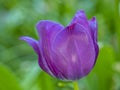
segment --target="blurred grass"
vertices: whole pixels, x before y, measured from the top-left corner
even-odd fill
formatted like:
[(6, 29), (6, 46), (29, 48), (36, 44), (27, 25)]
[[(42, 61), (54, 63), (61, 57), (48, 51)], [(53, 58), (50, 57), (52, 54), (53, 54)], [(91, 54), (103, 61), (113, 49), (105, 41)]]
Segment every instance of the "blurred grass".
[(89, 19), (93, 16), (97, 17), (99, 29), (98, 34), (98, 38), (100, 49), (98, 60), (94, 68), (88, 76), (80, 80), (79, 81), (79, 87), (83, 90), (120, 90), (120, 24), (120, 1), (118, 0), (59, 0), (6, 0), (0, 0), (0, 90), (73, 90), (72, 85), (70, 82), (66, 82), (60, 81), (51, 77), (44, 72), (40, 69), (37, 63), (37, 56), (34, 52), (31, 47), (30, 47), (25, 43), (19, 40), (18, 38), (25, 35), (34, 37), (34, 38), (38, 39), (38, 36), (35, 27), (36, 23), (40, 20), (46, 20), (46, 19), (55, 21), (60, 23), (64, 25), (67, 25), (70, 21), (77, 10), (81, 9), (85, 10), (86, 14)]

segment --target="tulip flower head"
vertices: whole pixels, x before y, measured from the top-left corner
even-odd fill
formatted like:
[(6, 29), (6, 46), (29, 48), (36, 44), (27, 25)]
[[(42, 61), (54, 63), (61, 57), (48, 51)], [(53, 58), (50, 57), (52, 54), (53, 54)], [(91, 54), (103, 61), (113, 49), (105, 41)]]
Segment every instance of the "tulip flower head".
[(65, 27), (58, 23), (52, 21), (46, 20), (41, 20), (41, 21), (37, 23), (36, 27), (40, 38), (39, 40), (36, 40), (30, 37), (26, 36), (21, 37), (20, 39), (26, 41), (34, 50), (37, 53), (38, 57), (38, 61), (39, 65), (43, 71), (47, 72), (50, 75), (59, 79), (64, 80), (77, 80), (87, 75), (93, 68), (96, 62), (99, 50), (97, 42), (97, 32), (98, 28), (96, 18), (94, 17), (90, 20), (88, 20), (83, 10), (81, 10), (76, 13), (71, 22), (68, 26)]

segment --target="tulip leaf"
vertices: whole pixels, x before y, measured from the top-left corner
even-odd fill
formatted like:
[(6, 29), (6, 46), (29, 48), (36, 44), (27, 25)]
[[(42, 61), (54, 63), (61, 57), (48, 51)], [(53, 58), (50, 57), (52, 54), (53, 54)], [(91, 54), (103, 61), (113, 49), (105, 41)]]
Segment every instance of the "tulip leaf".
[(0, 90), (22, 90), (22, 89), (19, 84), (15, 76), (12, 72), (13, 71), (11, 71), (6, 67), (5, 66), (0, 64)]

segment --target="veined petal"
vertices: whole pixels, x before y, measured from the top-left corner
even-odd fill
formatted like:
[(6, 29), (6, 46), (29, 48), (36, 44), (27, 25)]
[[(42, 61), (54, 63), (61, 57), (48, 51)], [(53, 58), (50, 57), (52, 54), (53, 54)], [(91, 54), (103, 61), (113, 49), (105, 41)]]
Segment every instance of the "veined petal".
[(78, 23), (83, 26), (83, 27), (88, 29), (89, 27), (87, 18), (85, 12), (82, 10), (81, 10), (77, 11), (77, 12), (73, 18), (72, 23), (71, 21), (72, 25), (74, 23)]
[(90, 21), (89, 19), (89, 24), (92, 34), (93, 39), (97, 42), (97, 39), (98, 27), (97, 21), (95, 17), (93, 17)]
[(64, 28), (63, 26), (55, 22), (54, 22), (47, 20), (43, 20), (39, 22), (38, 23), (36, 26), (38, 32), (41, 39), (41, 40), (45, 40), (47, 37), (52, 44), (53, 37), (54, 38), (58, 32)]
[(54, 51), (57, 55), (57, 58), (59, 58), (54, 60), (57, 60), (53, 62), (57, 62), (56, 65), (59, 69), (60, 67), (61, 72), (67, 72), (64, 74), (68, 74), (66, 76), (70, 78), (68, 79), (74, 80), (80, 78), (84, 76), (90, 72), (94, 64), (95, 60), (95, 51), (93, 42), (90, 36), (86, 30), (84, 30), (84, 28), (79, 24), (71, 24), (73, 25), (69, 26), (63, 30), (59, 33), (58, 34), (56, 37), (52, 46)]
[(98, 26), (97, 21), (95, 17), (93, 17), (90, 21), (89, 19), (89, 24), (92, 36), (94, 45), (95, 46), (96, 56), (96, 60), (98, 55), (99, 49), (97, 42), (98, 30)]
[(42, 57), (41, 50), (40, 43), (36, 40), (32, 38), (27, 36), (22, 36), (24, 37), (20, 37), (20, 40), (23, 40), (27, 42), (34, 50), (38, 55), (38, 61), (41, 68), (46, 72), (50, 73), (50, 70), (48, 68), (43, 56)]
[(51, 46), (54, 39), (54, 38), (57, 34), (58, 33), (62, 30), (63, 30), (64, 27), (61, 25), (57, 23), (46, 20), (42, 20), (44, 21), (40, 21), (37, 25), (37, 27), (36, 25), (40, 38), (41, 36), (41, 45), (42, 49), (41, 47), (42, 54), (44, 58), (45, 62), (49, 69), (51, 73), (49, 74), (56, 77), (58, 76), (58, 74), (57, 69), (55, 67), (53, 61), (52, 53), (52, 49)]

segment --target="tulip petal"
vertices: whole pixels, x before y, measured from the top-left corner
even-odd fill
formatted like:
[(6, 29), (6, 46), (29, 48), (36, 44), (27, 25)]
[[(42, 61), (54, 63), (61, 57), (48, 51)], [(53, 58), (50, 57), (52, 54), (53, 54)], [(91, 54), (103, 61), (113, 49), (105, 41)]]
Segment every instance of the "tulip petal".
[(41, 68), (46, 72), (50, 73), (50, 70), (49, 70), (45, 61), (41, 53), (41, 50), (40, 45), (38, 41), (32, 38), (27, 36), (22, 36), (24, 37), (20, 37), (20, 40), (24, 40), (25, 41), (31, 46), (32, 46), (32, 47), (34, 50), (38, 55), (38, 61)]
[(93, 39), (97, 42), (97, 36), (98, 26), (97, 21), (95, 17), (93, 17), (90, 21), (89, 19), (89, 24), (91, 31), (93, 35)]
[(54, 38), (57, 34), (58, 33), (62, 30), (63, 30), (64, 27), (61, 25), (57, 23), (46, 20), (42, 20), (44, 21), (40, 21), (37, 25), (36, 27), (38, 31), (39, 35), (41, 38), (41, 45), (42, 49), (41, 50), (46, 63), (46, 64), (50, 70), (51, 74), (50, 72), (50, 75), (58, 77), (56, 76), (59, 76), (57, 72), (55, 67), (52, 62), (52, 57), (51, 53), (52, 55), (52, 50), (51, 45), (54, 39)]
[[(94, 43), (95, 47), (96, 54), (95, 55), (95, 59), (96, 61), (99, 53), (99, 47), (97, 43)], [(96, 63), (96, 62), (95, 61), (95, 63)]]
[(94, 47), (95, 45), (96, 54), (96, 58), (97, 58), (99, 50), (99, 48), (97, 44), (97, 35), (98, 27), (96, 18), (94, 17), (90, 20), (88, 21), (84, 11), (82, 10), (81, 10), (77, 12), (74, 17), (72, 21), (72, 23), (78, 23), (84, 27), (90, 34), (93, 39)]
[(46, 40), (44, 39), (48, 38), (52, 44), (52, 41), (57, 33), (61, 30), (63, 30), (64, 26), (61, 25), (55, 22), (54, 22), (47, 20), (43, 20), (39, 22), (38, 23), (36, 26), (37, 29), (40, 37), (41, 37), (41, 40)]
[(71, 23), (73, 24), (74, 23), (78, 23), (84, 27), (84, 28), (88, 29), (89, 27), (87, 18), (85, 12), (83, 10), (79, 10), (79, 12), (78, 10), (74, 17)]
[(93, 41), (91, 37), (85, 29), (84, 31), (84, 29), (81, 25), (77, 24), (73, 24), (69, 26), (63, 30), (59, 33), (58, 34), (55, 39), (52, 48), (53, 46), (54, 52), (59, 56), (55, 57), (58, 58), (53, 60), (57, 60), (53, 62), (57, 62), (56, 64), (57, 68), (60, 68), (61, 72), (68, 72), (65, 74), (67, 74), (66, 76), (73, 80), (80, 78), (84, 76), (90, 72), (94, 64), (95, 60), (95, 51)]
[(95, 17), (93, 17), (90, 21), (89, 19), (89, 24), (92, 34), (91, 32), (93, 40), (95, 46), (96, 54), (96, 60), (98, 55), (99, 49), (99, 48), (97, 44), (97, 38), (98, 34), (97, 36), (98, 30), (98, 26), (97, 21)]
[(22, 36), (24, 37), (20, 37), (20, 40), (24, 40), (25, 41), (31, 46), (32, 46), (32, 47), (37, 54), (39, 54), (40, 53), (38, 45), (38, 41), (32, 38), (27, 36)]

